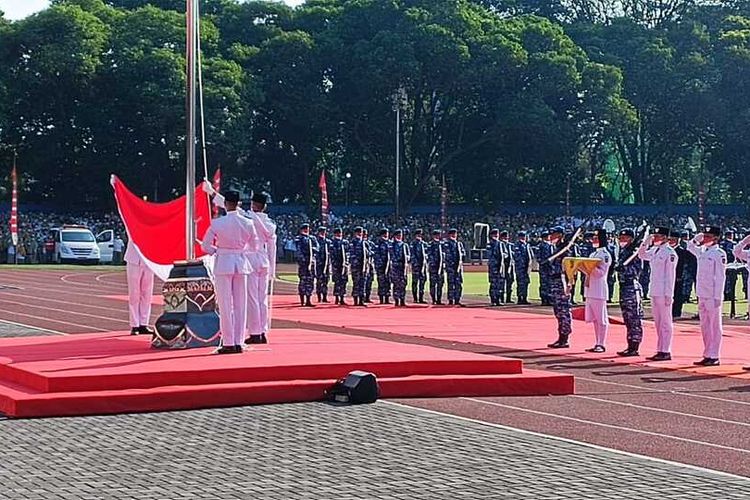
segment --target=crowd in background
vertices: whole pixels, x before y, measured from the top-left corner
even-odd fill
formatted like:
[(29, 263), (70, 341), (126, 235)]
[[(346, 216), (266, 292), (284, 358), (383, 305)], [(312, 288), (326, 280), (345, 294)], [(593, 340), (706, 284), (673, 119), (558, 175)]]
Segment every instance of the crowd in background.
[[(116, 235), (127, 241), (124, 225), (116, 212), (82, 213), (38, 212), (19, 213), (19, 228), (18, 261), (25, 263), (41, 263), (46, 261), (44, 247), (50, 240), (52, 229), (67, 224), (81, 225), (89, 228), (95, 235), (104, 230), (113, 229)], [(452, 227), (458, 229), (459, 235), (469, 250), (474, 244), (474, 224), (478, 222), (487, 224), (492, 228), (508, 230), (513, 238), (515, 232), (522, 230), (532, 234), (541, 232), (552, 225), (562, 225), (571, 229), (587, 221), (590, 226), (602, 225), (605, 219), (611, 218), (618, 230), (625, 227), (636, 228), (645, 220), (640, 216), (611, 216), (601, 214), (585, 220), (580, 217), (564, 217), (533, 213), (463, 213), (448, 215), (445, 229)], [(399, 224), (394, 224), (394, 217), (385, 215), (341, 215), (331, 214), (327, 227), (341, 227), (345, 235), (350, 234), (354, 227), (363, 226), (373, 237), (380, 228), (404, 229), (406, 240), (414, 229), (421, 228), (426, 231), (442, 227), (440, 213), (402, 216)], [(294, 240), (302, 223), (311, 223), (313, 232), (321, 224), (319, 218), (310, 218), (305, 213), (287, 214), (274, 214), (271, 208), (271, 216), (278, 226), (278, 255), (281, 260), (293, 261)], [(11, 241), (9, 225), (9, 213), (0, 213), (0, 262), (6, 262)], [(739, 234), (744, 234), (743, 227), (750, 224), (747, 219), (734, 216), (716, 216), (708, 215), (705, 223), (735, 228)], [(651, 216), (647, 222), (652, 225), (656, 224), (669, 225), (682, 229), (688, 220), (686, 215), (661, 215)]]

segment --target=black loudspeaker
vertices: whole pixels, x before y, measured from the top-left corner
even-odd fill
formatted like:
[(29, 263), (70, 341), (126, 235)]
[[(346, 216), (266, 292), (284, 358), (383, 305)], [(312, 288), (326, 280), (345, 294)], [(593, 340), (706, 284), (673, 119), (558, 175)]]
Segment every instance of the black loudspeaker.
[(352, 371), (345, 377), (336, 382), (332, 388), (325, 392), (329, 401), (341, 403), (359, 404), (366, 403), (373, 403), (378, 399), (380, 392), (375, 375), (371, 373), (362, 371)]
[(474, 245), (473, 249), (478, 250), (485, 250), (489, 242), (489, 225), (482, 223), (474, 223)]

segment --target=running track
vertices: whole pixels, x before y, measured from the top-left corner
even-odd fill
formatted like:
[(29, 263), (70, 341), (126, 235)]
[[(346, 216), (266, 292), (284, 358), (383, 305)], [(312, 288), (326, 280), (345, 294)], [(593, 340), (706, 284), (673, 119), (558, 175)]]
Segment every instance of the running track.
[[(400, 342), (421, 343), (440, 347), (522, 358), (528, 368), (566, 371), (577, 376), (577, 395), (561, 397), (489, 398), (466, 398), (398, 401), (409, 405), (587, 442), (605, 447), (742, 475), (750, 477), (750, 380), (745, 380), (572, 358), (556, 353), (517, 351), (488, 346), (448, 342), (426, 338), (404, 337), (377, 331), (360, 331), (355, 333)], [(124, 271), (49, 271), (31, 269), (27, 270), (0, 270), (0, 320), (34, 327), (60, 334), (121, 330), (129, 329), (126, 302), (104, 297), (127, 294)], [(337, 329), (320, 325), (304, 325), (309, 328), (333, 331)], [(280, 328), (291, 326), (277, 320), (273, 326)], [(750, 345), (750, 328), (734, 326), (747, 331)], [(153, 316), (157, 316), (160, 308), (155, 308)], [(278, 286), (281, 292), (287, 291), (284, 286)]]

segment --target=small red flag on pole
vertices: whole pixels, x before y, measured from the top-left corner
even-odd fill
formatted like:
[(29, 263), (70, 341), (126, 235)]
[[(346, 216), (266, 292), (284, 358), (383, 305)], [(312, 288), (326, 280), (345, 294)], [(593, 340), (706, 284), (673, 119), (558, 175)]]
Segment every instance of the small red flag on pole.
[(12, 200), (11, 205), (10, 228), (12, 242), (14, 246), (18, 246), (18, 205), (17, 182), (16, 161), (15, 154), (14, 156), (13, 168), (11, 176), (12, 180)]
[(327, 190), (326, 180), (324, 171), (322, 171), (319, 182), (319, 187), (321, 191), (321, 220), (323, 224), (327, 225), (329, 220), (329, 210)]
[[(216, 192), (220, 192), (221, 180), (221, 171), (219, 166), (214, 174), (212, 180), (212, 187)], [(219, 206), (214, 205), (212, 209), (212, 215), (215, 219), (219, 214)]]

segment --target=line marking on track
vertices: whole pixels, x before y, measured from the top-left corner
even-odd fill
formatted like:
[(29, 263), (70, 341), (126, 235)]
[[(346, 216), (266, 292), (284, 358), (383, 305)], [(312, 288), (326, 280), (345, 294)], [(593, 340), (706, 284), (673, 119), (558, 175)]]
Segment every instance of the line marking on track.
[(716, 397), (699, 394), (691, 393), (673, 389), (656, 389), (648, 387), (622, 383), (592, 379), (584, 377), (575, 376), (576, 380), (581, 380), (585, 381), (631, 388), (638, 389), (645, 391), (657, 393), (666, 393), (711, 400), (744, 405), (750, 405), (750, 402)]
[(489, 401), (467, 397), (461, 397), (460, 399), (477, 403), (509, 409), (544, 416), (566, 420), (574, 422), (630, 432), (657, 437), (675, 440), (688, 443), (737, 452), (745, 454), (750, 454), (750, 450), (717, 444), (655, 432), (648, 431), (626, 427), (573, 417), (535, 410)]
[[(86, 274), (78, 273), (72, 273), (60, 277), (61, 281), (67, 284), (77, 286), (82, 286), (90, 288), (99, 288), (104, 289), (119, 288), (119, 286), (112, 284), (98, 285), (92, 282), (87, 283), (85, 282), (77, 282), (66, 279), (78, 276), (87, 276)], [(104, 283), (103, 281), (99, 283)]]
[(47, 332), (60, 335), (68, 335), (70, 334), (59, 331), (41, 327), (30, 325), (12, 321), (5, 319), (0, 319), (0, 322), (6, 323), (25, 328), (41, 331)]
[(652, 411), (687, 417), (735, 425), (750, 427), (750, 423), (711, 417), (665, 409), (640, 405), (624, 402), (614, 400), (610, 400), (588, 396), (578, 395), (570, 395), (574, 398), (582, 399), (605, 403), (628, 407), (638, 409), (642, 409)]
[(726, 472), (703, 467), (635, 453), (594, 444), (563, 437), (528, 430), (476, 419), (400, 403), (389, 401), (379, 400), (376, 404), (385, 404), (407, 409), (455, 419), (509, 431), (577, 445), (589, 448), (634, 458), (646, 460), (680, 468), (685, 468), (704, 473), (714, 474), (746, 482), (750, 482), (749, 478)]
[[(27, 295), (16, 293), (15, 292), (5, 294), (4, 296), (31, 298), (40, 301), (64, 304), (71, 306), (79, 306), (86, 309), (100, 309), (105, 310), (110, 312), (113, 311), (113, 307), (102, 306), (91, 304), (82, 303), (70, 301), (66, 301), (54, 299), (38, 296)], [(123, 313), (127, 314), (127, 310), (123, 309)], [(1, 296), (0, 301), (4, 300)], [(91, 297), (97, 297), (96, 295)]]
[[(80, 328), (84, 328), (96, 332), (100, 332), (107, 331), (106, 329), (96, 328), (89, 325), (85, 325), (74, 323), (33, 315), (17, 312), (6, 312), (4, 313), (17, 316), (22, 316), (35, 319), (47, 323), (57, 323), (75, 327)], [(1, 317), (0, 316), (0, 320), (7, 321), (7, 320)]]
[(122, 323), (130, 323), (127, 320), (109, 317), (101, 316), (85, 313), (68, 310), (54, 308), (29, 304), (21, 302), (17, 302), (8, 300), (4, 298), (0, 298), (0, 303), (6, 303), (27, 307), (41, 309), (69, 314), (89, 317), (97, 319)]

